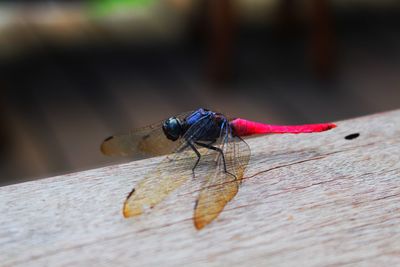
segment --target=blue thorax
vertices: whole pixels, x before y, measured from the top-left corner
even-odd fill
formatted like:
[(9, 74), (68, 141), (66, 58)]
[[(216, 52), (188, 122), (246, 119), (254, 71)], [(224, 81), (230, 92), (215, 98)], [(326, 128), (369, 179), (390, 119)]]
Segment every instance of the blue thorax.
[(190, 115), (186, 118), (186, 122), (187, 126), (191, 126), (200, 120), (210, 116), (215, 115), (215, 112), (210, 111), (202, 108), (199, 109), (195, 111)]

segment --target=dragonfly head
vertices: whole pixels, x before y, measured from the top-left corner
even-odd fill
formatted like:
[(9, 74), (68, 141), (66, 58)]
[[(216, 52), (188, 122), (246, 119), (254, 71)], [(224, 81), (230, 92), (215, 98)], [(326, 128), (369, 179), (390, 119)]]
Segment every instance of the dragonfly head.
[(179, 119), (175, 117), (171, 117), (165, 121), (164, 122), (162, 126), (164, 133), (169, 140), (175, 141), (181, 136), (183, 131), (181, 123)]

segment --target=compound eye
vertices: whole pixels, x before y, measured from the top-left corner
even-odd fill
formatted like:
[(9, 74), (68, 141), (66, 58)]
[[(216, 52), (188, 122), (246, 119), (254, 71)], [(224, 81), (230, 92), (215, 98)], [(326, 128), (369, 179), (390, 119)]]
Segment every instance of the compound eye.
[(175, 141), (180, 137), (182, 130), (180, 120), (174, 117), (172, 117), (168, 119), (163, 123), (163, 129), (164, 133), (169, 140)]

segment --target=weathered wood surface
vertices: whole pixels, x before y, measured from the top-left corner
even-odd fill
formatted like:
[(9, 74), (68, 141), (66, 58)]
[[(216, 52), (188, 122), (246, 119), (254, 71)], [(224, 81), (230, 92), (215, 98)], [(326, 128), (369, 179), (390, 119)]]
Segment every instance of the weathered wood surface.
[[(121, 207), (126, 195), (149, 168), (158, 162), (157, 158), (97, 169), (4, 187), (0, 188), (0, 266), (7, 266), (174, 266), (178, 265), (193, 266), (208, 264), (212, 266), (339, 266), (343, 265), (384, 266), (400, 266), (400, 110), (337, 123), (339, 128), (319, 134), (285, 135), (265, 136), (247, 140), (252, 149), (252, 157), (242, 185), (239, 192), (216, 220), (201, 231), (195, 230), (192, 220), (194, 202), (200, 180), (192, 180), (175, 192), (163, 203), (141, 217), (124, 219), (121, 214)], [(361, 134), (357, 139), (345, 140), (345, 136), (356, 132)]]

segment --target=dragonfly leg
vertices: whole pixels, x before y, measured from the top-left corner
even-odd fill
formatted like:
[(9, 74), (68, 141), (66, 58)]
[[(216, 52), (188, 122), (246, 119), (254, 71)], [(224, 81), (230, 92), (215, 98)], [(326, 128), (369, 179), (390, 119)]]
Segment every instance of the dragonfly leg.
[(196, 168), (201, 158), (201, 155), (197, 149), (194, 145), (193, 143), (189, 142), (188, 143), (188, 144), (192, 150), (196, 153), (197, 157), (198, 157), (195, 164), (192, 169), (193, 175), (194, 175), (195, 168)]
[(225, 157), (223, 152), (221, 148), (215, 147), (211, 145), (198, 142), (194, 142), (198, 145), (202, 147), (203, 147), (219, 152), (222, 157), (224, 167), (224, 171), (229, 174), (236, 178), (237, 177), (233, 174), (227, 171), (226, 163), (225, 161)]

